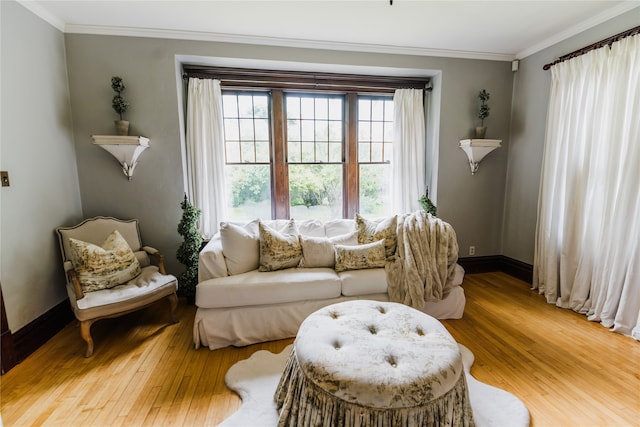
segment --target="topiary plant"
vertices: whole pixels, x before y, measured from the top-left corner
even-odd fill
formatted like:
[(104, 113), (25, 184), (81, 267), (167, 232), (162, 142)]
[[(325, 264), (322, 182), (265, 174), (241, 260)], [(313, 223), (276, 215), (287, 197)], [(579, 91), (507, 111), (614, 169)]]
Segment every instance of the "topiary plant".
[(187, 298), (188, 303), (193, 304), (195, 301), (195, 289), (198, 279), (198, 257), (202, 242), (202, 237), (198, 229), (197, 225), (201, 212), (190, 203), (185, 195), (184, 199), (181, 205), (183, 212), (181, 220), (178, 226), (178, 233), (185, 239), (178, 249), (176, 254), (177, 258), (186, 268), (184, 272), (178, 276), (179, 288), (179, 293)]
[(484, 121), (490, 114), (490, 108), (487, 103), (490, 98), (490, 93), (483, 89), (479, 92), (478, 97), (481, 103), (478, 113), (478, 117), (481, 121), (481, 126), (484, 126)]
[(116, 93), (112, 100), (112, 107), (115, 112), (119, 114), (120, 120), (123, 120), (123, 116), (126, 112), (130, 104), (122, 97), (122, 93), (126, 88), (123, 81), (121, 77), (115, 76), (111, 78), (111, 87)]

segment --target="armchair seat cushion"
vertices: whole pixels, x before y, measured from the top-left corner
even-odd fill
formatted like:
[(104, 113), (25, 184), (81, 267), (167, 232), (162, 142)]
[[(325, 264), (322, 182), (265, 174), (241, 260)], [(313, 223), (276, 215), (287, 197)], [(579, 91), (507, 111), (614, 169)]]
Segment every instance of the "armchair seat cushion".
[[(80, 310), (88, 310), (94, 308), (111, 306), (124, 303), (135, 304), (139, 303), (138, 299), (143, 299), (148, 296), (153, 295), (159, 290), (163, 288), (168, 288), (171, 292), (175, 292), (177, 288), (177, 280), (175, 276), (171, 275), (163, 275), (159, 273), (157, 266), (152, 265), (142, 268), (141, 274), (129, 281), (121, 285), (109, 289), (105, 289), (86, 293), (84, 297), (75, 301), (75, 306)], [(72, 291), (69, 295), (73, 295)]]

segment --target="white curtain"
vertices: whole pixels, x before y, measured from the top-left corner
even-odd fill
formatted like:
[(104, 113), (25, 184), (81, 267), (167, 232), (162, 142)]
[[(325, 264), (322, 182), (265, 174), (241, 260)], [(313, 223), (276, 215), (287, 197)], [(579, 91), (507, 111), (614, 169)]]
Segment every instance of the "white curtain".
[(534, 267), (534, 287), (544, 294), (548, 302), (586, 314), (588, 318), (616, 331), (640, 340), (640, 53), (640, 35), (636, 35), (556, 65), (552, 69), (552, 78), (539, 200)]
[(407, 213), (415, 211), (420, 208), (418, 200), (425, 192), (425, 116), (423, 98), (423, 90), (417, 89), (397, 89), (394, 95), (394, 134), (391, 185), (392, 213)]
[(222, 102), (222, 98), (219, 80), (190, 78), (188, 85), (187, 118), (186, 134), (188, 181), (188, 195), (194, 206), (201, 210), (200, 231), (206, 239), (212, 237), (219, 228), (219, 222), (224, 218), (226, 204), (224, 170), (224, 144)]

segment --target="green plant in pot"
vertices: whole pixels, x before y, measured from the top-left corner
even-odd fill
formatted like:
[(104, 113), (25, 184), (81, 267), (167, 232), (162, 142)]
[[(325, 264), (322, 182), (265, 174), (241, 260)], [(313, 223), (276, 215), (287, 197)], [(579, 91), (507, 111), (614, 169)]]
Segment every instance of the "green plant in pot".
[(119, 116), (119, 120), (115, 120), (116, 130), (117, 134), (125, 136), (128, 135), (129, 127), (129, 121), (124, 120), (124, 116), (130, 104), (123, 98), (122, 93), (126, 88), (121, 77), (115, 76), (111, 78), (111, 87), (116, 93), (112, 100), (112, 107)]
[(481, 122), (480, 126), (476, 127), (476, 138), (481, 139), (485, 138), (486, 130), (486, 126), (484, 126), (484, 121), (490, 114), (490, 108), (487, 102), (490, 98), (490, 94), (484, 88), (479, 92), (478, 97), (480, 101), (480, 105), (477, 116)]
[(178, 249), (176, 254), (178, 261), (182, 263), (186, 268), (183, 273), (178, 276), (179, 290), (178, 290), (181, 295), (186, 297), (189, 304), (195, 303), (195, 290), (198, 280), (198, 259), (199, 253), (202, 243), (202, 237), (198, 229), (197, 225), (201, 212), (189, 202), (185, 194), (184, 201), (180, 204), (183, 211), (182, 217), (177, 229), (179, 234), (183, 237), (183, 242)]
[(419, 202), (423, 210), (433, 216), (437, 216), (437, 209), (436, 207), (430, 199), (428, 190), (427, 188), (426, 194), (420, 197)]

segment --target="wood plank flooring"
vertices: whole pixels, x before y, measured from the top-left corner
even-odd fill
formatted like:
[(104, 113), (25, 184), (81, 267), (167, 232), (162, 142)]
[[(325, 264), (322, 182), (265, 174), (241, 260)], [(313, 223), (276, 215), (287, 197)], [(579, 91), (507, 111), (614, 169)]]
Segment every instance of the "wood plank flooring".
[[(143, 311), (120, 318), (97, 322), (92, 328), (95, 344), (95, 355), (87, 360), (83, 356), (85, 348), (75, 324), (70, 324), (31, 356), (0, 378), (1, 415), (4, 426), (215, 426), (240, 407), (240, 399), (224, 385), (224, 375), (229, 367), (258, 350), (281, 351), (292, 339), (264, 343), (242, 348), (228, 348), (212, 351), (205, 349), (195, 350), (192, 341), (192, 330), (195, 308), (181, 302), (179, 308), (180, 324), (168, 324), (168, 303), (161, 302)], [(640, 343), (630, 338), (616, 334), (578, 314), (549, 305), (525, 283), (503, 273), (468, 274), (463, 285), (468, 299), (464, 319), (442, 322), (457, 340), (472, 350), (476, 358), (472, 373), (479, 380), (509, 391), (521, 399), (529, 409), (533, 426), (640, 426)]]

